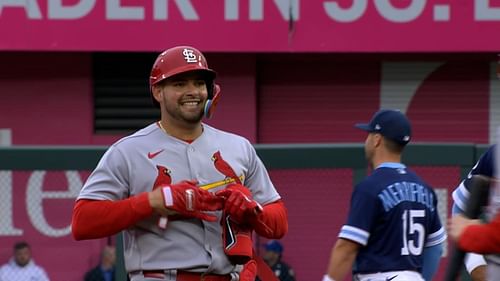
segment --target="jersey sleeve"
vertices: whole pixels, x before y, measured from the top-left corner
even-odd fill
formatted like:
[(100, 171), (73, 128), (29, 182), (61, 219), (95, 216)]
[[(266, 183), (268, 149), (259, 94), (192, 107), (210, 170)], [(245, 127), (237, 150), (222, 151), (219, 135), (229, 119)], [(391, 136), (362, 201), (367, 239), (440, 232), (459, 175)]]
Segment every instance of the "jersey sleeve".
[(105, 200), (113, 200), (111, 201), (127, 198), (129, 194), (129, 184), (128, 182), (129, 166), (126, 159), (123, 154), (116, 145), (112, 145), (106, 152), (101, 159), (98, 164), (85, 183), (79, 195), (78, 199)]
[(460, 213), (464, 213), (465, 211), (465, 207), (470, 196), (470, 193), (468, 189), (465, 184), (466, 179), (464, 179), (453, 192), (452, 195), (453, 200), (452, 213), (455, 214)]
[(39, 276), (41, 281), (50, 281), (50, 280), (46, 272), (43, 268), (39, 267), (40, 272), (40, 276)]
[(244, 185), (249, 188), (252, 193), (253, 199), (263, 205), (271, 203), (281, 199), (281, 198), (270, 178), (266, 168), (253, 147), (248, 141), (246, 144), (246, 150), (249, 163), (248, 164), (248, 171), (246, 177), (244, 181)]
[(431, 247), (442, 243), (446, 240), (447, 236), (445, 229), (443, 226), (439, 217), (436, 194), (432, 190), (434, 209), (428, 211), (431, 218), (430, 222), (429, 227), (427, 238), (424, 247)]
[(376, 197), (368, 191), (369, 186), (362, 183), (355, 187), (355, 189), (351, 198), (351, 204), (347, 222), (341, 229), (338, 237), (350, 240), (360, 244), (364, 246), (367, 245), (370, 235), (370, 231), (378, 216), (382, 209), (380, 202), (377, 197)]
[(246, 140), (246, 149), (249, 163), (248, 164), (248, 168), (247, 177), (244, 182), (244, 185), (249, 188), (252, 193), (253, 199), (258, 202), (264, 207), (263, 211), (252, 224), (253, 224), (255, 232), (264, 237), (271, 239), (281, 239), (288, 231), (288, 226), (287, 211), (283, 202), (280, 200), (281, 198), (274, 186), (264, 165), (257, 155), (255, 150), (251, 144)]
[(72, 233), (75, 240), (92, 239), (105, 237), (113, 235), (133, 225), (138, 221), (151, 215), (153, 211), (150, 205), (147, 193), (141, 193), (140, 195), (131, 197), (123, 200), (114, 201), (106, 200), (78, 200), (74, 208), (72, 218)]
[(470, 196), (471, 180), (472, 175), (483, 175), (488, 177), (492, 177), (494, 170), (493, 164), (495, 159), (493, 158), (494, 152), (494, 147), (496, 146), (491, 146), (480, 158), (471, 170), (466, 178), (460, 182), (460, 183), (452, 193), (452, 197), (454, 202), (452, 211), (455, 215), (455, 213), (464, 213), (467, 202)]

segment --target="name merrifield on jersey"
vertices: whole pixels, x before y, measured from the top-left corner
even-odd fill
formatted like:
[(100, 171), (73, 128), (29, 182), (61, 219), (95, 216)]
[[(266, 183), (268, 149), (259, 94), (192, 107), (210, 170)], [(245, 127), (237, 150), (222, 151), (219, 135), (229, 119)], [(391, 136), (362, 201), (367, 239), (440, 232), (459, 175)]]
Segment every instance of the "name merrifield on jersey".
[(420, 203), (426, 206), (430, 211), (434, 211), (433, 203), (434, 199), (433, 193), (422, 185), (417, 183), (404, 181), (394, 183), (384, 188), (377, 196), (382, 200), (384, 208), (386, 212), (395, 206), (402, 202), (407, 201), (415, 202)]

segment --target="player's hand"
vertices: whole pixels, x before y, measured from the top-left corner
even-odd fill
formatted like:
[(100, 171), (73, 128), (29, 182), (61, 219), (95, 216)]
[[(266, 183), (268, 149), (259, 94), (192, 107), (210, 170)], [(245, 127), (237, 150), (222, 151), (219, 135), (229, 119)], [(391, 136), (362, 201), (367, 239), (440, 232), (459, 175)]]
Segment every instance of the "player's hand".
[(243, 268), (241, 271), (239, 275), (239, 281), (254, 281), (257, 275), (257, 265), (256, 261), (252, 259), (245, 264), (244, 263)]
[(453, 240), (458, 240), (463, 232), (467, 227), (471, 225), (480, 224), (480, 220), (472, 220), (467, 218), (460, 214), (457, 214), (452, 217), (448, 224), (448, 233)]
[[(204, 220), (211, 221), (217, 221), (217, 216), (205, 213), (205, 211), (212, 211), (221, 210), (224, 204), (223, 199), (205, 190), (198, 188), (196, 181), (183, 181), (176, 184), (166, 185), (156, 189), (152, 192), (154, 197), (152, 200), (150, 195), (150, 202), (152, 207), (158, 212), (163, 215), (172, 215), (177, 214), (188, 217), (193, 217)], [(161, 194), (161, 203), (158, 202), (158, 195), (154, 196), (154, 192)]]
[(252, 198), (251, 192), (244, 186), (240, 184), (231, 184), (227, 188), (217, 192), (216, 195), (224, 199), (224, 211), (230, 215), (232, 220), (237, 223), (241, 223), (245, 222), (248, 218), (257, 216), (261, 211), (262, 213), (262, 208), (260, 204), (254, 200)]
[(482, 265), (477, 267), (470, 272), (470, 274), (472, 281), (487, 281), (486, 276), (486, 265)]

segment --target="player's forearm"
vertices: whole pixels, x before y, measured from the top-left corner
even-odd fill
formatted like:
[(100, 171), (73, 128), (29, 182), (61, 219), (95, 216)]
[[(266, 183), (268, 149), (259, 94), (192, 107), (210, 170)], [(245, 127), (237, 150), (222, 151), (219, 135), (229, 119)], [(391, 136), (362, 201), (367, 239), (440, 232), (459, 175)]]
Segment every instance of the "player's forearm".
[(423, 251), (423, 258), (422, 275), (426, 281), (430, 281), (434, 278), (433, 277), (437, 271), (439, 265), (443, 250), (443, 244), (441, 243), (436, 245), (428, 247), (425, 247)]
[(263, 206), (263, 211), (258, 216), (256, 220), (252, 221), (252, 224), (256, 233), (266, 238), (273, 239), (280, 239), (287, 233), (288, 229), (287, 211), (282, 200)]
[(342, 239), (338, 239), (334, 247), (333, 247), (328, 267), (327, 274), (331, 279), (338, 281), (344, 280), (345, 276), (351, 271), (357, 252), (353, 247), (352, 242)]
[(485, 254), (492, 253), (496, 253), (500, 252), (500, 214), (495, 217), (495, 219), (488, 224), (476, 225), (472, 225), (467, 227), (463, 232), (458, 241), (459, 247), (466, 251)]
[(149, 203), (148, 194), (145, 193), (119, 201), (101, 200), (85, 200), (87, 199), (78, 200), (73, 210), (72, 223), (72, 230), (73, 236), (76, 240), (93, 239), (106, 237), (117, 233), (133, 225), (138, 221), (151, 215), (153, 211)]

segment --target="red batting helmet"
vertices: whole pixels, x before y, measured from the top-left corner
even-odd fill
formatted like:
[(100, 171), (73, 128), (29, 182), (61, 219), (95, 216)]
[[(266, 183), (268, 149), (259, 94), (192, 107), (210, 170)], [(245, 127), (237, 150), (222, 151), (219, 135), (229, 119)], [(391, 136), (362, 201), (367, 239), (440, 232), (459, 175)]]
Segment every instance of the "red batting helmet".
[[(198, 71), (204, 74), (207, 85), (208, 99), (213, 99), (214, 89), (214, 80), (216, 76), (216, 72), (209, 68), (206, 60), (203, 54), (195, 48), (188, 46), (177, 46), (163, 51), (157, 58), (152, 68), (149, 80), (150, 80), (150, 89), (156, 84), (168, 78), (181, 73), (193, 71)], [(155, 106), (159, 107), (158, 103), (152, 96)]]

